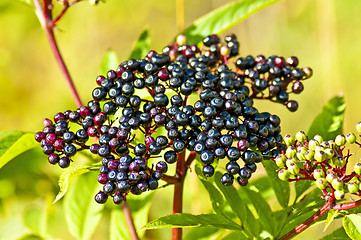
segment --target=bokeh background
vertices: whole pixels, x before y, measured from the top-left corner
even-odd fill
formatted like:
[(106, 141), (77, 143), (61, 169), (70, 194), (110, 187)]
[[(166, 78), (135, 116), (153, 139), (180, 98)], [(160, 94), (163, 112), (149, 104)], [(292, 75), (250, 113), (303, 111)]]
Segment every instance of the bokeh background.
[[(236, 33), (241, 44), (240, 54), (244, 56), (262, 54), (267, 56), (275, 54), (287, 57), (293, 55), (299, 56), (301, 66), (311, 66), (314, 71), (314, 76), (304, 82), (305, 90), (301, 95), (291, 97), (300, 103), (299, 111), (292, 113), (288, 112), (284, 106), (257, 101), (257, 109), (278, 114), (282, 120), (282, 132), (293, 134), (300, 130), (307, 130), (315, 116), (320, 112), (324, 104), (333, 96), (340, 95), (345, 96), (346, 106), (344, 132), (354, 131), (355, 124), (361, 120), (361, 95), (360, 64), (361, 48), (361, 0), (340, 1), (334, 0), (283, 0), (251, 16), (230, 29), (225, 33)], [(151, 48), (159, 51), (173, 39), (176, 34), (199, 17), (229, 1), (205, 0), (184, 0), (184, 24), (177, 22), (177, 1), (141, 0), (119, 1), (109, 0), (94, 6), (85, 1), (77, 4), (68, 11), (56, 30), (56, 39), (84, 103), (91, 99), (91, 91), (95, 86), (95, 78), (100, 73), (100, 64), (107, 50), (114, 50), (121, 61), (126, 60), (130, 53), (135, 40), (144, 29), (148, 29), (151, 37)], [(39, 131), (43, 117), (51, 117), (57, 112), (76, 108), (66, 84), (53, 56), (44, 33), (37, 18), (31, 1), (0, 0), (0, 130), (10, 130)], [(30, 231), (23, 223), (24, 212), (39, 208), (45, 203), (51, 202), (58, 190), (57, 179), (61, 171), (48, 166), (46, 159), (37, 148), (19, 156), (0, 170), (0, 239), (16, 239)], [(51, 208), (53, 218), (49, 222), (50, 235), (59, 239), (72, 239), (66, 229), (61, 202)], [(185, 211), (196, 213), (209, 212), (208, 195), (194, 197), (203, 191), (196, 188), (186, 190)], [(158, 199), (151, 206), (150, 217), (153, 219), (171, 212), (170, 190), (164, 189), (155, 194)], [(98, 237), (108, 233), (104, 225), (107, 221), (105, 216), (93, 239), (105, 239)], [(169, 230), (149, 232), (149, 239), (158, 236), (169, 237)], [(194, 173), (190, 173), (187, 182), (196, 178)]]

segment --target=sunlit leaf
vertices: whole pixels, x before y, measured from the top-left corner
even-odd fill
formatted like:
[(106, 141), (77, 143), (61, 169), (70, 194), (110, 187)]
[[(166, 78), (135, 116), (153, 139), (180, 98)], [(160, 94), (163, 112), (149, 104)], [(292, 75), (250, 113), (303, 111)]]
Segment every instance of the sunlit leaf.
[(111, 211), (110, 220), (110, 227), (109, 232), (110, 236), (110, 240), (119, 240), (128, 239), (130, 238), (130, 234), (128, 229), (127, 224), (125, 220), (124, 215), (121, 209), (119, 207), (118, 209), (114, 209)]
[(129, 59), (140, 59), (144, 58), (147, 54), (149, 50), (150, 43), (150, 39), (149, 32), (146, 28), (140, 35), (138, 39), (135, 43), (132, 51), (130, 55)]
[(116, 52), (112, 50), (108, 50), (102, 60), (101, 65), (101, 72), (102, 74), (106, 74), (110, 69), (116, 69), (119, 64), (118, 58)]
[(344, 112), (346, 107), (343, 96), (337, 96), (329, 100), (323, 108), (320, 114), (314, 119), (308, 132), (308, 136), (311, 138), (317, 134), (322, 135), (323, 139), (327, 141), (335, 138), (338, 134), (342, 134), (342, 128), (344, 116)]
[(0, 168), (1, 168), (8, 162), (14, 158), (18, 155), (38, 145), (38, 144), (34, 139), (34, 133), (19, 131), (3, 131), (5, 132), (0, 132)]
[(216, 214), (205, 214), (195, 215), (187, 213), (178, 213), (176, 214), (168, 215), (160, 218), (156, 220), (150, 222), (141, 228), (141, 230), (150, 229), (174, 228), (184, 228), (205, 227), (209, 227), (225, 229), (236, 230), (243, 230), (240, 226), (226, 218), (220, 215)]
[(193, 239), (202, 240), (207, 240), (211, 239), (216, 235), (218, 235), (223, 232), (222, 230), (215, 228), (192, 228), (194, 229), (189, 230), (187, 234), (184, 236), (183, 240), (195, 240)]
[(323, 230), (325, 232), (326, 230), (333, 221), (336, 216), (338, 215), (339, 211), (334, 209), (331, 209), (328, 213), (327, 215), (326, 222), (325, 226)]
[(208, 192), (209, 194), (213, 209), (215, 212), (221, 215), (224, 215), (224, 200), (222, 195), (217, 188), (215, 188), (213, 184), (210, 182), (205, 180), (201, 180), (202, 183)]
[(95, 194), (98, 192), (100, 187), (97, 181), (97, 173), (93, 172), (89, 172), (91, 173), (84, 174), (75, 179), (71, 186), (70, 185), (69, 191), (65, 198), (64, 203), (64, 208), (66, 219), (67, 224), (70, 231), (72, 235), (79, 239), (85, 240), (90, 238), (94, 232), (102, 214), (102, 210), (104, 205), (96, 203), (94, 199)]
[(279, 1), (280, 0), (240, 0), (242, 1), (237, 1), (226, 4), (210, 12), (205, 15), (194, 21), (192, 25), (183, 31), (184, 34), (188, 36), (189, 41), (192, 43), (197, 43), (201, 41), (204, 36), (211, 34), (216, 34), (221, 33), (225, 31), (239, 22), (245, 19), (252, 14), (270, 5)]
[(342, 223), (343, 221), (343, 226), (347, 234), (351, 239), (356, 240), (361, 240), (361, 217), (355, 214), (351, 214), (344, 217)]
[(271, 184), (276, 194), (276, 197), (278, 201), (282, 207), (287, 207), (288, 205), (290, 194), (290, 184), (287, 182), (281, 181), (278, 177), (278, 175), (276, 171), (278, 168), (276, 164), (273, 161), (269, 160), (267, 161), (262, 161), (262, 163), (270, 179)]
[(73, 179), (75, 177), (90, 171), (89, 166), (71, 166), (64, 170), (64, 171), (59, 178), (58, 183), (60, 189), (53, 203), (54, 204), (58, 201), (65, 195), (68, 190), (69, 184), (72, 178)]
[(332, 233), (325, 236), (321, 239), (319, 240), (343, 240), (348, 239), (348, 236), (345, 231), (343, 227), (342, 227), (332, 232)]

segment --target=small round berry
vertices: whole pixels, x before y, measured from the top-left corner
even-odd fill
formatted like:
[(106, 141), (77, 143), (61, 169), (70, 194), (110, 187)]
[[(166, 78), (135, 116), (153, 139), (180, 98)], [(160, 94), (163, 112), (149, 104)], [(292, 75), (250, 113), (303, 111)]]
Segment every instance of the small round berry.
[(114, 194), (113, 198), (113, 202), (116, 204), (120, 204), (124, 202), (125, 200), (125, 199), (124, 195), (120, 194), (121, 193), (118, 193)]
[(95, 196), (95, 201), (100, 204), (104, 204), (107, 200), (108, 199), (108, 195), (103, 192), (104, 191), (99, 191)]
[(149, 190), (154, 190), (158, 188), (158, 184), (159, 185), (157, 180), (153, 178), (150, 178), (148, 181), (148, 186)]
[(302, 142), (306, 141), (307, 140), (307, 136), (304, 131), (300, 131), (296, 133), (295, 137), (297, 141)]
[(168, 151), (164, 154), (164, 160), (168, 163), (170, 164), (175, 163), (178, 159), (177, 153), (174, 151), (170, 151), (172, 150)]
[(99, 183), (104, 184), (107, 182), (108, 182), (108, 178), (106, 173), (102, 173), (100, 174), (99, 174), (97, 179)]
[(49, 155), (53, 153), (54, 151), (54, 146), (50, 144), (45, 144), (42, 148), (44, 154)]
[(313, 173), (313, 177), (316, 179), (323, 178), (325, 177), (325, 172), (321, 169), (315, 169)]
[(163, 173), (167, 172), (168, 168), (168, 167), (167, 163), (163, 161), (159, 161), (156, 165), (156, 170), (161, 171), (159, 172)]
[(245, 179), (241, 177), (237, 177), (237, 182), (242, 186), (246, 186), (248, 183), (248, 179)]
[(58, 163), (60, 159), (59, 160), (59, 155), (54, 153), (51, 153), (48, 157), (48, 159), (49, 163), (54, 165), (54, 164)]
[(297, 110), (299, 106), (298, 107), (298, 102), (293, 100), (289, 100), (291, 101), (287, 101), (286, 106), (289, 111), (293, 112), (297, 111)]
[(288, 179), (289, 179), (291, 175), (289, 171), (284, 169), (281, 169), (278, 173), (278, 177), (283, 181), (288, 181)]
[(58, 165), (62, 168), (67, 168), (70, 164), (70, 159), (67, 157), (63, 157), (59, 159)]
[(359, 162), (355, 164), (354, 167), (354, 171), (357, 175), (361, 175), (361, 163)]
[(202, 171), (204, 176), (207, 177), (212, 177), (214, 174), (215, 169), (214, 168), (212, 165), (208, 164), (206, 164), (205, 166), (204, 164)]
[(318, 178), (316, 181), (316, 185), (319, 189), (323, 190), (324, 189), (328, 186), (328, 183), (326, 179), (324, 178)]
[(134, 148), (134, 154), (137, 156), (144, 156), (147, 150), (147, 148), (144, 144), (141, 143), (137, 144)]
[(359, 184), (356, 182), (349, 182), (347, 185), (348, 191), (351, 193), (358, 193), (359, 191)]
[(292, 175), (296, 175), (298, 174), (300, 170), (297, 164), (296, 163), (293, 163), (289, 164), (289, 165), (287, 169)]
[(335, 198), (336, 200), (340, 200), (344, 199), (345, 195), (344, 196), (344, 192), (341, 188), (340, 190), (336, 190), (334, 193)]
[(335, 144), (339, 146), (341, 146), (345, 145), (346, 141), (346, 139), (344, 135), (342, 133), (341, 135), (337, 135), (335, 139)]
[(336, 190), (342, 190), (344, 186), (344, 185), (343, 181), (338, 178), (334, 178), (336, 179), (333, 179), (331, 183), (332, 187)]
[(285, 136), (284, 135), (284, 139), (283, 137), (285, 143), (287, 146), (291, 146), (295, 144), (295, 138), (288, 134)]
[(356, 135), (353, 133), (348, 133), (346, 136), (346, 141), (351, 144), (355, 143), (356, 141)]
[(232, 185), (234, 180), (234, 179), (233, 175), (229, 174), (230, 173), (226, 173), (224, 174), (223, 174), (220, 180), (223, 185), (228, 186)]

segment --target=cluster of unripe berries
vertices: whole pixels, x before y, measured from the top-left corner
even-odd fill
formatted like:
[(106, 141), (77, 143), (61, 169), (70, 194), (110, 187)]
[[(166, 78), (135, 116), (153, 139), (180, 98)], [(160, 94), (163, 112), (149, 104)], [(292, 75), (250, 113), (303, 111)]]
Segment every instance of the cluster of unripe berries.
[[(346, 135), (337, 135), (334, 140), (324, 141), (320, 135), (313, 136), (315, 137), (309, 140), (304, 132), (300, 131), (294, 137), (287, 135), (283, 138), (287, 147), (283, 152), (273, 159), (279, 168), (278, 176), (281, 180), (288, 181), (296, 181), (305, 180), (314, 181), (316, 186), (321, 189), (325, 197), (332, 197), (337, 200), (342, 200), (345, 196), (345, 192), (347, 192), (361, 196), (361, 162), (357, 162), (352, 169), (347, 169), (348, 164), (352, 155), (346, 147), (345, 144), (354, 144), (361, 145), (357, 141), (357, 137), (353, 132)], [(358, 132), (361, 133), (361, 121), (356, 126)]]
[[(66, 111), (55, 115), (53, 120), (43, 119), (44, 130), (35, 134), (35, 138), (40, 144), (50, 163), (57, 164), (63, 168), (68, 167), (74, 155), (78, 152), (86, 149), (102, 158), (98, 182), (103, 184), (103, 189), (94, 198), (99, 203), (105, 203), (110, 195), (115, 203), (122, 203), (128, 193), (138, 194), (158, 188), (158, 182), (167, 171), (168, 165), (176, 163), (181, 155), (184, 159), (186, 149), (198, 155), (203, 165), (203, 175), (207, 177), (213, 176), (215, 163), (221, 159), (227, 158), (226, 171), (220, 180), (225, 185), (232, 185), (235, 179), (244, 187), (263, 158), (271, 158), (278, 154), (277, 148), (283, 143), (280, 133), (280, 117), (266, 112), (259, 112), (253, 105), (253, 98), (266, 98), (263, 91), (269, 87), (269, 99), (276, 98), (280, 102), (289, 104), (286, 88), (292, 82), (296, 93), (302, 92), (303, 87), (300, 81), (311, 76), (312, 72), (309, 68), (299, 69), (296, 56), (285, 60), (281, 57), (272, 56), (267, 59), (263, 56), (239, 58), (234, 66), (228, 63), (229, 58), (238, 55), (239, 45), (235, 34), (226, 36), (224, 45), (216, 34), (204, 37), (202, 49), (193, 44), (188, 46), (185, 35), (178, 36), (177, 41), (165, 47), (162, 53), (151, 51), (142, 59), (131, 59), (120, 64), (116, 70), (109, 70), (105, 76), (100, 75), (96, 79), (97, 86), (92, 93), (92, 100), (75, 111)], [(144, 135), (144, 142), (135, 142), (135, 135)], [(163, 158), (156, 163), (150, 164), (151, 158)], [(158, 133), (166, 131), (164, 136)], [(96, 139), (95, 144), (88, 143)]]

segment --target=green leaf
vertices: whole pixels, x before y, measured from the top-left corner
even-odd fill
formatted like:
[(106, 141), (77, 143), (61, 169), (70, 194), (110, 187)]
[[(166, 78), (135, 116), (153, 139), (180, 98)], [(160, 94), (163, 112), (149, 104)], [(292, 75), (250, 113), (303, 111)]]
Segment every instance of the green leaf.
[(110, 227), (109, 231), (110, 235), (110, 240), (118, 240), (129, 239), (130, 237), (130, 233), (128, 229), (127, 224), (125, 220), (124, 215), (120, 208), (118, 209), (114, 209), (111, 211), (110, 220)]
[(342, 96), (336, 96), (330, 100), (323, 108), (320, 114), (314, 119), (308, 132), (308, 136), (311, 137), (315, 136), (317, 134), (321, 135), (325, 141), (327, 141), (335, 138), (337, 135), (342, 134), (342, 129), (344, 114), (345, 109), (346, 105)]
[(23, 216), (24, 222), (25, 225), (34, 233), (35, 233), (40, 236), (45, 234), (46, 228), (46, 209), (43, 208), (43, 209), (37, 206), (29, 206), (25, 211)]
[(70, 187), (69, 191), (64, 200), (64, 209), (67, 223), (70, 231), (72, 235), (79, 239), (89, 239), (92, 235), (95, 230), (98, 223), (100, 219), (102, 214), (102, 210), (104, 205), (98, 204), (94, 201), (94, 196), (98, 191), (100, 187), (97, 181), (97, 173), (93, 172), (89, 172), (91, 173), (84, 174), (78, 177)]
[(117, 68), (117, 67), (119, 64), (118, 58), (116, 52), (112, 50), (108, 50), (102, 60), (101, 65), (101, 73), (105, 74), (109, 71), (108, 70)]
[(321, 239), (319, 240), (343, 240), (348, 239), (348, 236), (343, 228), (341, 228), (343, 227), (339, 228), (330, 234), (329, 234), (325, 236)]
[(216, 213), (221, 215), (225, 215), (224, 210), (224, 200), (222, 195), (219, 191), (219, 190), (215, 188), (213, 184), (205, 180), (200, 179), (202, 180), (201, 181), (204, 186), (208, 192), (210, 197), (213, 209)]
[(38, 144), (34, 139), (34, 133), (19, 131), (3, 131), (5, 132), (0, 132), (0, 168), (1, 168), (8, 162), (14, 158), (18, 155), (38, 145)]
[(151, 229), (175, 228), (189, 228), (210, 227), (223, 229), (238, 230), (243, 230), (240, 226), (234, 222), (220, 215), (216, 214), (205, 214), (195, 215), (187, 213), (178, 213), (176, 214), (168, 215), (160, 218), (156, 220), (150, 222), (141, 228), (140, 230)]
[(150, 44), (150, 39), (149, 32), (146, 28), (140, 35), (138, 39), (135, 43), (133, 47), (133, 49), (130, 55), (129, 59), (140, 59), (144, 58), (147, 54), (149, 50)]
[(326, 222), (325, 226), (323, 231), (325, 232), (334, 219), (339, 213), (339, 211), (334, 209), (331, 209), (328, 213), (327, 215)]
[(290, 194), (290, 185), (288, 182), (282, 181), (278, 178), (278, 175), (276, 171), (278, 168), (276, 164), (273, 161), (269, 160), (265, 160), (267, 161), (262, 161), (262, 163), (268, 175), (273, 189), (274, 189), (276, 196), (277, 199), (280, 204), (284, 208), (288, 206)]
[(89, 166), (71, 166), (66, 169), (63, 172), (59, 178), (58, 183), (58, 184), (60, 188), (59, 192), (56, 197), (53, 203), (54, 204), (62, 198), (66, 193), (68, 191), (69, 183), (74, 177), (78, 176), (90, 171)]
[(184, 240), (195, 240), (193, 239), (202, 240), (208, 240), (212, 238), (212, 236), (218, 235), (223, 232), (216, 228), (194, 228), (188, 231), (188, 232), (183, 239)]
[(312, 181), (300, 181), (295, 184), (295, 188), (296, 194), (295, 201), (306, 191), (312, 186)]
[(361, 238), (361, 217), (355, 214), (351, 214), (344, 217), (342, 223), (343, 221), (343, 226), (347, 234), (351, 239), (356, 240), (360, 240)]
[(241, 239), (245, 240), (246, 239), (253, 239), (249, 237), (248, 237), (241, 231), (233, 231), (233, 232), (229, 234), (222, 238), (222, 240), (228, 240)]
[(42, 237), (35, 234), (27, 234), (17, 239), (18, 240), (42, 240), (45, 238), (42, 238)]
[(201, 41), (204, 36), (211, 34), (217, 34), (221, 33), (225, 31), (229, 28), (235, 25), (239, 22), (245, 19), (252, 14), (270, 5), (279, 1), (280, 0), (243, 0), (241, 1), (237, 1), (226, 4), (210, 12), (205, 15), (194, 21), (192, 25), (183, 31), (183, 34), (187, 35), (188, 38), (191, 43), (197, 43)]
[(267, 202), (262, 196), (257, 189), (253, 186), (249, 187), (240, 188), (240, 191), (244, 193), (248, 196), (249, 201), (254, 207), (256, 211), (263, 226), (263, 229), (267, 230), (270, 234), (274, 235), (274, 230), (277, 226), (276, 227), (277, 222), (273, 218), (271, 209)]

